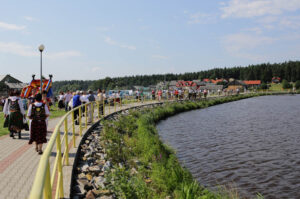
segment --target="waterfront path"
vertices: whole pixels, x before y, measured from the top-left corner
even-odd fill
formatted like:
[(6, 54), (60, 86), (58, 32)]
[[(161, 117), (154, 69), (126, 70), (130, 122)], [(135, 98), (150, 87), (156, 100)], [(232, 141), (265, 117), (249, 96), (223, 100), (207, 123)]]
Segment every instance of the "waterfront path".
[[(0, 199), (24, 199), (28, 197), (34, 180), (41, 155), (40, 157), (35, 150), (35, 145), (28, 145), (29, 137), (29, 131), (22, 131), (22, 139), (14, 139), (13, 139), (7, 135), (0, 137)], [(80, 136), (76, 136), (76, 147), (74, 148), (72, 147), (69, 152), (70, 158), (70, 165), (63, 168), (64, 176), (64, 188), (65, 196), (69, 196), (69, 190), (73, 163), (78, 146), (81, 138)], [(48, 128), (47, 139), (49, 140), (55, 127), (61, 118), (56, 118), (50, 120), (48, 124)], [(128, 108), (152, 103), (156, 103), (153, 100), (152, 102), (138, 103), (133, 103), (128, 105), (124, 105), (121, 107), (117, 107), (116, 110), (117, 111)], [(106, 106), (105, 114), (112, 113), (115, 111), (114, 107), (110, 107), (110, 111)], [(72, 134), (70, 130), (69, 135), (69, 146), (72, 146)], [(83, 134), (89, 129), (89, 125), (84, 129), (85, 125), (83, 122)], [(55, 156), (54, 154), (52, 159), (50, 159), (50, 164), (52, 168)], [(46, 145), (42, 146), (45, 150)]]

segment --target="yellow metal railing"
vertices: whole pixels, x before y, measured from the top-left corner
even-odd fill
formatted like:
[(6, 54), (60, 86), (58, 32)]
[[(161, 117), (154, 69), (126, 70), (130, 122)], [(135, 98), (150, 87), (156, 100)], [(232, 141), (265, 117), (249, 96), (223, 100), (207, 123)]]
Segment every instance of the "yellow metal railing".
[[(69, 130), (68, 125), (70, 125), (72, 134), (72, 141), (70, 146), (76, 147), (76, 137), (75, 116), (75, 112), (78, 112), (77, 119), (79, 126), (77, 130), (79, 131), (79, 135), (82, 136), (83, 126), (82, 119), (82, 110), (84, 110), (85, 123), (83, 127), (87, 128), (88, 120), (90, 116), (91, 124), (93, 124), (95, 120), (98, 120), (105, 115), (105, 102), (91, 102), (86, 104), (79, 106), (73, 109), (64, 115), (61, 119), (56, 126), (44, 152), (40, 160), (30, 195), (28, 199), (38, 199), (43, 198), (47, 199), (56, 198), (64, 198), (63, 175), (63, 165), (69, 165)], [(53, 152), (56, 152), (55, 160), (52, 167), (50, 167), (50, 157)], [(62, 125), (64, 127), (62, 139), (61, 136), (61, 129)], [(100, 109), (103, 105), (103, 115), (100, 115)], [(97, 107), (96, 115), (95, 113), (94, 107)], [(97, 118), (94, 118), (95, 114)]]
[[(128, 97), (123, 99), (120, 98), (120, 102), (116, 102), (116, 98), (112, 100), (106, 105), (104, 101), (97, 101), (84, 104), (73, 109), (63, 116), (56, 126), (40, 160), (32, 188), (28, 199), (41, 199), (64, 198), (63, 176), (63, 166), (69, 166), (69, 147), (76, 147), (76, 132), (79, 132), (79, 136), (82, 136), (83, 128), (87, 129), (88, 123), (92, 124), (105, 116), (107, 111), (105, 109), (108, 105), (108, 115), (112, 111), (110, 106), (114, 106), (114, 111), (117, 111), (117, 107), (122, 108), (127, 108), (126, 105), (133, 103), (140, 102), (140, 99), (136, 99)], [(51, 163), (51, 158), (52, 153), (56, 153), (53, 165)], [(73, 141), (69, 143), (69, 132), (72, 132), (71, 139)], [(146, 97), (144, 101), (153, 101), (150, 96), (149, 100)], [(75, 125), (75, 121), (78, 122), (78, 129)], [(63, 126), (63, 131), (60, 130)], [(102, 111), (99, 110), (103, 107)], [(97, 110), (94, 110), (95, 106)], [(63, 133), (61, 138), (61, 132)]]

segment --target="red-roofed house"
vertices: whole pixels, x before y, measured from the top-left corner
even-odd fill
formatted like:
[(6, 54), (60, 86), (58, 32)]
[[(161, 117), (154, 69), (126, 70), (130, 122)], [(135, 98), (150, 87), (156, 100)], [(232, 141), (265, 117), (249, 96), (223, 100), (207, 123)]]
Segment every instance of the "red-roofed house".
[(197, 85), (195, 82), (191, 81), (178, 81), (176, 85), (176, 87), (180, 88), (189, 87), (195, 87), (196, 89)]
[(217, 83), (226, 81), (227, 80), (221, 79), (215, 79), (217, 80), (211, 79), (211, 82), (215, 84), (217, 84)]
[(243, 82), (249, 87), (257, 87), (261, 85), (261, 80), (247, 80)]
[(281, 79), (282, 78), (277, 77), (273, 77), (272, 79), (272, 83), (280, 83)]

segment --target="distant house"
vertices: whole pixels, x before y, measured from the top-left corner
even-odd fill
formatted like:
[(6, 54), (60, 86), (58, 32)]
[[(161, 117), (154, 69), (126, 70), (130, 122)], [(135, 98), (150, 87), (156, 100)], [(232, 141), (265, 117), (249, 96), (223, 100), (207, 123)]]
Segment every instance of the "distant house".
[(206, 85), (206, 82), (199, 80), (193, 80), (193, 82), (197, 84), (197, 88), (198, 87)]
[(176, 85), (177, 88), (186, 89), (190, 88), (193, 89), (197, 89), (197, 84), (195, 82), (191, 81), (178, 81)]
[(17, 79), (13, 77), (8, 74), (6, 75), (0, 75), (0, 96), (8, 96), (9, 91), (12, 90), (17, 90), (21, 91), (24, 87), (28, 85), (29, 84), (23, 83)]
[(211, 79), (211, 83), (218, 84), (216, 83), (223, 82), (227, 82), (227, 80), (223, 79), (215, 79), (217, 80)]
[(133, 86), (134, 90), (143, 90), (144, 88), (144, 86)]
[(256, 88), (260, 86), (261, 84), (261, 80), (248, 80), (243, 82), (249, 87), (255, 87)]
[(232, 80), (234, 81), (230, 81), (227, 85), (227, 89), (229, 90), (233, 90), (236, 91), (234, 90), (239, 89), (241, 90), (245, 88), (247, 88), (247, 84), (242, 81), (238, 80)]
[(207, 78), (203, 79), (203, 81), (207, 83), (211, 83), (211, 80)]
[(149, 85), (149, 88), (151, 91), (156, 89), (156, 85)]
[(282, 78), (277, 77), (273, 77), (272, 79), (272, 83), (277, 83), (275, 84), (280, 83), (281, 79)]
[(175, 90), (178, 88), (176, 87), (177, 81), (173, 80), (167, 83), (169, 91), (170, 90)]
[(208, 83), (205, 85), (203, 85), (198, 88), (198, 89), (202, 90), (202, 91), (206, 89), (207, 90), (211, 92), (215, 93), (219, 90), (222, 90), (223, 89), (223, 85), (217, 85), (212, 83)]

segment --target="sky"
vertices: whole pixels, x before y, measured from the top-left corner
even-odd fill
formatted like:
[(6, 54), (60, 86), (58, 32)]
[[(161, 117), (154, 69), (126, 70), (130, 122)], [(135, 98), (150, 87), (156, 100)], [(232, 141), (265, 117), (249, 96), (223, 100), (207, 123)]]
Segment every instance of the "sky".
[(200, 0), (93, 0), (80, 1), (76, 0), (60, 0), (42, 1), (30, 0), (22, 1), (12, 0), (8, 1), (0, 0), (0, 75), (9, 74), (24, 82), (30, 81), (32, 74), (40, 75), (40, 53), (37, 49), (41, 43), (46, 47), (43, 53), (43, 75), (53, 74), (55, 80), (94, 80), (103, 78), (136, 75), (194, 72), (219, 67), (247, 66), (251, 64), (270, 63), (299, 60), (300, 44), (300, 0), (232, 0), (222, 1), (212, 0), (208, 1)]

